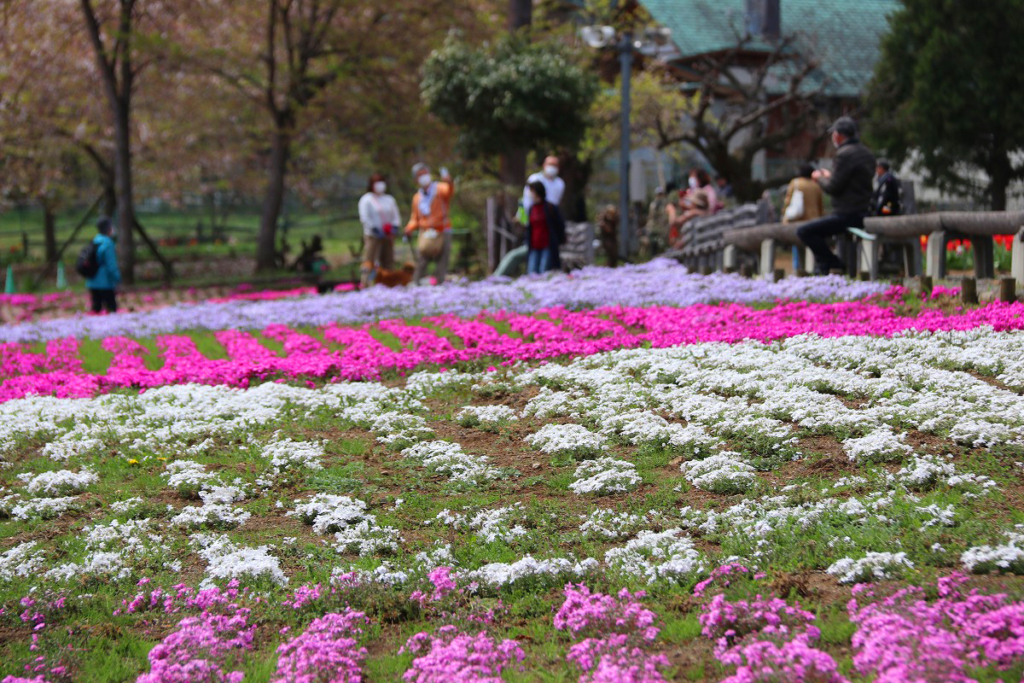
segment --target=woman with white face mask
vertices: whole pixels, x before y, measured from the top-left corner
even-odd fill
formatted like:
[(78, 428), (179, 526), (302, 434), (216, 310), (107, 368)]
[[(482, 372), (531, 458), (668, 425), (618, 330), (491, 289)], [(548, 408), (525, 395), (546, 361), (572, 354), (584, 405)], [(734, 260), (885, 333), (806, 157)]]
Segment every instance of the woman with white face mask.
[(364, 288), (373, 284), (377, 268), (388, 270), (394, 270), (394, 240), (400, 228), (401, 218), (396, 201), (387, 191), (386, 177), (376, 172), (369, 179), (367, 192), (361, 198), (358, 205), (359, 216), (363, 227), (364, 251), (361, 273), (361, 283)]

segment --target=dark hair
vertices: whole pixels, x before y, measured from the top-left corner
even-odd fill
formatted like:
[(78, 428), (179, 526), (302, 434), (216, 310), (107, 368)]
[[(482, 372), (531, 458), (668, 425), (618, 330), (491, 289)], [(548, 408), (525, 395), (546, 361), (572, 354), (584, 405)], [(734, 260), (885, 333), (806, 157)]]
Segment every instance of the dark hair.
[(368, 186), (368, 192), (373, 192), (374, 184), (377, 182), (386, 182), (386, 176), (380, 173), (374, 173), (369, 177)]
[(666, 186), (666, 194), (670, 194), (679, 190), (679, 184), (675, 181), (670, 181)]
[(546, 187), (541, 181), (535, 181), (530, 183), (528, 187), (542, 200), (546, 200)]
[(705, 187), (711, 184), (711, 179), (709, 174), (703, 169), (695, 169), (698, 182), (701, 187)]
[(814, 170), (814, 166), (810, 163), (803, 163), (800, 167), (798, 173), (799, 177), (808, 179), (812, 177)]
[(109, 235), (112, 229), (112, 223), (110, 217), (103, 216), (98, 219), (96, 225), (97, 229), (99, 233), (105, 235)]
[(879, 158), (876, 165), (881, 167), (887, 171), (891, 170), (891, 164), (889, 160), (885, 158)]

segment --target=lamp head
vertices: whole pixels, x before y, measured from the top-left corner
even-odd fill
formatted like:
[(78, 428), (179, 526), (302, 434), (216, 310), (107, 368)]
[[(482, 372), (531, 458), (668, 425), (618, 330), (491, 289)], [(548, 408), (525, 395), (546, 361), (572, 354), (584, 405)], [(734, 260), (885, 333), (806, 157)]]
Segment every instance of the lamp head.
[(615, 29), (610, 26), (587, 26), (580, 29), (580, 37), (590, 48), (599, 49), (609, 46), (615, 42)]

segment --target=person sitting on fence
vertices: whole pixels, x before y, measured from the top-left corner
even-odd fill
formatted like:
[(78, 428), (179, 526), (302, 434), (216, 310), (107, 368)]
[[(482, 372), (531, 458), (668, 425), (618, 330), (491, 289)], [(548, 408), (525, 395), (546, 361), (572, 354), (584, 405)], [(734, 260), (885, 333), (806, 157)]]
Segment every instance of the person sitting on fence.
[(837, 151), (832, 171), (817, 169), (812, 175), (824, 191), (832, 196), (833, 214), (810, 222), (800, 227), (797, 232), (799, 238), (814, 254), (819, 274), (828, 274), (832, 269), (845, 270), (845, 264), (832, 252), (827, 243), (829, 237), (842, 234), (852, 227), (863, 229), (865, 217), (869, 214), (872, 191), (872, 184), (876, 163), (874, 155), (859, 141), (856, 122), (849, 116), (841, 116), (831, 127), (831, 137)]
[(696, 192), (703, 192), (708, 202), (708, 211), (712, 214), (725, 207), (719, 201), (717, 192), (711, 180), (710, 176), (705, 170), (698, 168), (691, 169), (688, 182), (689, 186), (684, 196), (684, 200), (693, 196)]
[(528, 274), (542, 274), (560, 268), (559, 248), (565, 240), (565, 222), (558, 207), (546, 199), (546, 188), (543, 182), (535, 181), (529, 184), (530, 206), (528, 217), (529, 223), (526, 236), (528, 250), (527, 269)]
[(116, 233), (110, 218), (104, 217), (97, 220), (97, 235), (93, 238), (92, 243), (95, 265), (92, 275), (87, 278), (87, 284), (91, 297), (91, 309), (93, 313), (99, 313), (104, 309), (110, 313), (116, 313), (118, 309), (116, 295), (116, 290), (121, 282), (121, 274), (119, 269), (115, 243)]
[(361, 286), (364, 288), (373, 284), (378, 268), (389, 271), (394, 269), (394, 240), (402, 223), (398, 207), (394, 197), (386, 192), (387, 188), (386, 177), (379, 173), (375, 173), (370, 177), (367, 191), (359, 200), (358, 211), (363, 230), (364, 248), (361, 272)]
[(902, 214), (902, 186), (900, 180), (891, 172), (891, 163), (886, 159), (882, 158), (877, 161), (876, 169), (877, 183), (871, 202), (873, 215), (880, 216), (894, 216)]
[[(824, 217), (823, 190), (812, 178), (814, 167), (809, 163), (804, 163), (800, 168), (798, 176), (793, 179), (788, 186), (783, 208), (783, 223), (788, 223), (812, 220)], [(800, 253), (801, 247), (793, 246), (792, 250), (794, 270), (800, 270), (803, 266), (803, 260)]]
[(416, 236), (416, 268), (413, 280), (415, 284), (420, 284), (430, 263), (435, 263), (434, 274), (438, 284), (443, 283), (446, 278), (452, 243), (450, 211), (450, 205), (454, 192), (454, 186), (447, 169), (441, 168), (441, 181), (434, 181), (429, 167), (423, 163), (417, 163), (413, 168), (413, 172), (420, 189), (413, 198), (410, 219), (405, 229), (406, 235), (410, 237)]
[(713, 213), (707, 196), (701, 189), (689, 193), (682, 203), (684, 211), (676, 217), (678, 238), (673, 245), (673, 249), (682, 249), (686, 247), (689, 241), (689, 231), (685, 229), (686, 224), (698, 217), (708, 216)]

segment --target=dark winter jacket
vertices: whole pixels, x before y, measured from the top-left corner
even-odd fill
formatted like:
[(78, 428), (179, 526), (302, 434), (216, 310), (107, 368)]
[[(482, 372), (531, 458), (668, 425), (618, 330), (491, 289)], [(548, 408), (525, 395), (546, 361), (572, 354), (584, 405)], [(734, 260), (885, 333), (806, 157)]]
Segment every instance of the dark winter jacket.
[[(886, 172), (881, 178), (872, 198), (872, 213), (877, 216), (888, 215), (898, 215), (902, 213), (901, 198), (901, 182), (890, 172)], [(888, 211), (884, 210), (888, 207)]]
[(871, 211), (871, 200), (873, 192), (873, 179), (875, 174), (876, 160), (873, 154), (857, 140), (853, 139), (843, 143), (837, 151), (830, 179), (821, 179), (821, 188), (832, 197), (833, 213), (839, 215), (868, 215)]

